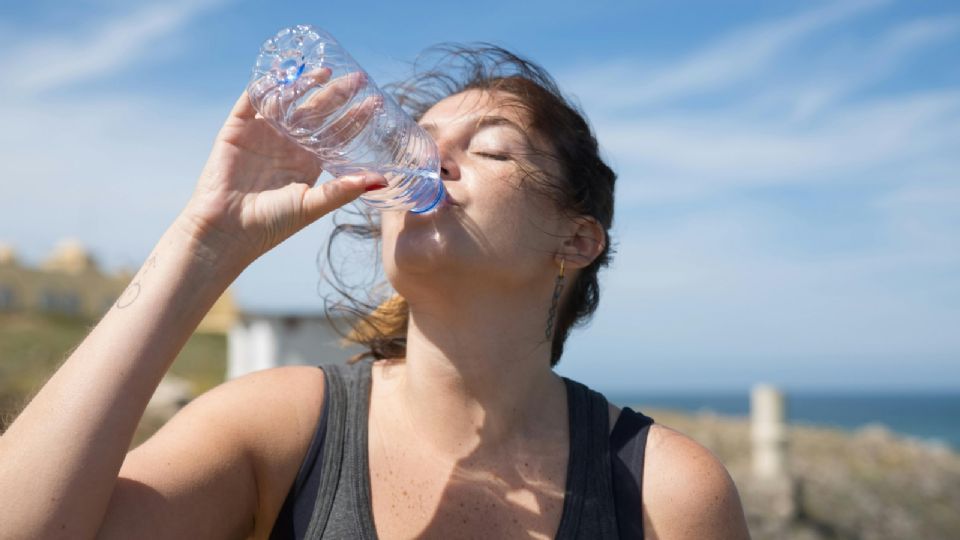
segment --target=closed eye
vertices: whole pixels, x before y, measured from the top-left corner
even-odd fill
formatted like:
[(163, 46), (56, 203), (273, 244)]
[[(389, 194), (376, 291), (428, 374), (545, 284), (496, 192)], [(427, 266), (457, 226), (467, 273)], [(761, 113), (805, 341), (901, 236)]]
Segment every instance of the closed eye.
[(501, 161), (506, 161), (510, 160), (510, 156), (503, 154), (497, 154), (485, 152), (475, 152), (476, 155), (490, 159)]

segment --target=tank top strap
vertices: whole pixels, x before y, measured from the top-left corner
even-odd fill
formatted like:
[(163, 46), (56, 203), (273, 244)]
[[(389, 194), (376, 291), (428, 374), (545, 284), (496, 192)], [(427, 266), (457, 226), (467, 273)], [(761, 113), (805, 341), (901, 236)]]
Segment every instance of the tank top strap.
[(617, 539), (617, 528), (613, 498), (613, 489), (610, 471), (609, 418), (607, 399), (581, 383), (563, 377), (567, 389), (570, 441), (567, 473), (568, 477), (563, 513), (556, 538), (561, 540), (586, 538), (595, 539)]
[(329, 522), (338, 491), (345, 487), (341, 481), (343, 475), (348, 478), (357, 465), (353, 463), (356, 452), (350, 451), (357, 444), (352, 439), (365, 430), (357, 429), (348, 429), (348, 425), (357, 426), (366, 422), (366, 417), (361, 415), (366, 409), (368, 395), (370, 371), (368, 361), (350, 365), (334, 364), (318, 366), (325, 371), (326, 391), (330, 397), (328, 403), (329, 413), (323, 459), (321, 466), (321, 480), (309, 526), (305, 535), (306, 539), (321, 539), (330, 531)]
[(611, 465), (616, 513), (616, 519), (620, 538), (643, 539), (642, 496), (643, 472), (646, 442), (650, 427), (654, 423), (653, 419), (628, 407), (624, 407), (621, 411), (610, 436), (611, 454)]
[[(562, 540), (579, 539), (642, 538), (640, 487), (642, 483), (642, 461), (647, 431), (653, 419), (624, 407), (611, 434), (607, 399), (581, 383), (563, 377), (567, 393), (567, 406), (570, 442), (564, 503), (556, 538)], [(372, 361), (364, 361), (349, 365), (335, 364), (318, 366), (325, 371), (327, 423), (319, 472), (320, 477), (312, 512), (304, 538), (314, 540), (341, 538), (376, 539), (377, 535), (370, 508), (370, 493), (367, 446)]]

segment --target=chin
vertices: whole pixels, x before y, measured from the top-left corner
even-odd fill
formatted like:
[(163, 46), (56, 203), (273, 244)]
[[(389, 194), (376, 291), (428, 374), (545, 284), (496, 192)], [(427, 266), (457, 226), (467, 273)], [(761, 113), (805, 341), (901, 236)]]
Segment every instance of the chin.
[(441, 285), (441, 281), (449, 281), (455, 286), (459, 286), (476, 275), (478, 270), (489, 262), (485, 256), (483, 235), (461, 206), (448, 196), (436, 210), (422, 214), (404, 213), (383, 214), (382, 224), (383, 254), (384, 269), (396, 289), (403, 294), (398, 286), (407, 281), (416, 288), (421, 282), (434, 289)]
[(402, 295), (408, 296), (424, 286), (434, 290), (445, 281), (450, 281), (462, 283), (465, 275), (469, 274), (474, 266), (469, 264), (470, 257), (469, 250), (470, 240), (463, 232), (438, 226), (418, 218), (415, 222), (405, 222), (395, 234), (390, 234), (385, 230), (383, 249), (383, 258), (384, 270), (394, 288)]
[(428, 274), (445, 273), (450, 271), (455, 265), (456, 257), (450, 239), (440, 231), (429, 227), (404, 227), (397, 236), (389, 253), (385, 253), (398, 273)]

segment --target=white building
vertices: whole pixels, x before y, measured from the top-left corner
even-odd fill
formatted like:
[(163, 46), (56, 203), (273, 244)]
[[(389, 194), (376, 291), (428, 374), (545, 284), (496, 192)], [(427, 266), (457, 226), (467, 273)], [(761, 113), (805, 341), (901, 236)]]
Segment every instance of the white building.
[(258, 370), (287, 365), (316, 365), (321, 363), (344, 362), (352, 355), (362, 351), (358, 345), (344, 346), (341, 336), (337, 333), (324, 314), (305, 314), (253, 313), (245, 312), (240, 314), (227, 334), (227, 380)]

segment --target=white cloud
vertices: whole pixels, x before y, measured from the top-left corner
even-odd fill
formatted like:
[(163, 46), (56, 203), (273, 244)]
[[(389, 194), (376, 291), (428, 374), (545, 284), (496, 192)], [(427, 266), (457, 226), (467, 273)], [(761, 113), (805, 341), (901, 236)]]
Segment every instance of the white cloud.
[(216, 4), (206, 0), (149, 5), (101, 20), (85, 21), (60, 40), (33, 31), (39, 37), (9, 39), (1, 53), (0, 60), (14, 76), (0, 82), (0, 116), (11, 129), (0, 130), (0, 148), (4, 148), (0, 168), (0, 238), (15, 245), (28, 260), (37, 261), (61, 236), (76, 236), (93, 245), (110, 246), (98, 254), (110, 265), (138, 266), (150, 247), (148, 239), (158, 238), (164, 225), (172, 219), (188, 196), (218, 127), (230, 104), (206, 111), (184, 101), (173, 106), (160, 98), (145, 98), (118, 92), (57, 100), (43, 93), (96, 77), (108, 77), (130, 64), (150, 58), (150, 49), (162, 41), (171, 39), (204, 10)]
[[(623, 355), (674, 365), (658, 373), (672, 385), (703, 378), (704, 359), (727, 359), (734, 370), (783, 363), (784, 371), (808, 364), (823, 370), (828, 358), (956, 357), (960, 268), (957, 177), (960, 165), (960, 88), (923, 88), (886, 94), (874, 84), (899, 74), (909, 60), (956, 35), (957, 18), (925, 19), (895, 23), (855, 50), (826, 27), (852, 25), (858, 16), (880, 9), (885, 2), (844, 2), (738, 30), (661, 70), (639, 70), (648, 61), (623, 59), (565, 77), (582, 100), (621, 176), (618, 195), (618, 255), (608, 276), (599, 314), (588, 336), (573, 340), (565, 366), (580, 366), (587, 381), (602, 367), (626, 382), (638, 371)], [(30, 95), (117, 73), (150, 54), (148, 47), (185, 29), (200, 8), (180, 4), (139, 10), (83, 30), (57, 46), (38, 41), (0, 53), (8, 66), (22, 61), (51, 61), (50, 74), (31, 74), (22, 81), (6, 80), (0, 116), (17, 129), (0, 131), (0, 236), (35, 260), (68, 233), (96, 246), (108, 263), (138, 263), (187, 198), (230, 100), (210, 109), (131, 95), (58, 102)], [(239, 281), (243, 305), (316, 307), (314, 259), (326, 235), (321, 223), (257, 262)], [(826, 250), (835, 223), (790, 230), (790, 219), (823, 220), (816, 212), (798, 219), (750, 198), (751, 189), (801, 188), (827, 201), (855, 190), (851, 208), (872, 217), (849, 246)], [(814, 39), (831, 61), (823, 66), (801, 50)], [(694, 106), (687, 97), (707, 96), (715, 106)], [(143, 46), (121, 47), (134, 34)], [(618, 353), (605, 361), (598, 351)], [(719, 367), (708, 376), (724, 376)]]
[[(635, 387), (650, 387), (670, 380), (668, 386), (745, 388), (759, 377), (785, 384), (852, 386), (880, 386), (901, 383), (932, 384), (930, 369), (960, 355), (960, 335), (955, 330), (960, 319), (960, 250), (931, 249), (929, 231), (894, 231), (878, 246), (832, 252), (792, 253), (789, 245), (792, 239), (774, 212), (731, 204), (722, 207), (678, 216), (663, 221), (647, 220), (620, 234), (621, 249), (603, 283), (602, 306), (588, 331), (589, 346), (573, 346), (566, 368), (574, 375), (617, 382)], [(939, 376), (960, 375), (960, 365), (955, 364)], [(905, 370), (903, 363), (913, 359), (919, 371)], [(823, 377), (832, 372), (842, 379), (831, 381)], [(893, 220), (888, 224), (898, 229), (902, 224)]]
[[(903, 187), (885, 195), (876, 202), (880, 208), (895, 209), (917, 205), (924, 206), (933, 206), (955, 210), (960, 209), (960, 180), (955, 177), (960, 176), (960, 171), (954, 171), (953, 183), (927, 183)], [(960, 216), (960, 212), (956, 213)]]
[(730, 33), (681, 60), (671, 61), (668, 66), (657, 70), (643, 69), (636, 61), (618, 60), (597, 67), (578, 70), (575, 76), (569, 76), (571, 92), (581, 97), (599, 95), (603, 96), (603, 100), (590, 100), (599, 107), (613, 109), (670, 102), (700, 94), (712, 94), (728, 86), (756, 76), (771, 65), (785, 50), (829, 26), (841, 23), (865, 12), (877, 9), (890, 2), (886, 0), (855, 0), (828, 4), (792, 17), (768, 21)]
[(105, 76), (148, 56), (153, 47), (164, 38), (180, 30), (198, 15), (220, 3), (220, 0), (198, 0), (151, 4), (100, 22), (95, 28), (83, 30), (74, 35), (58, 38), (43, 34), (21, 40), (1, 59), (6, 70), (18, 76), (5, 79), (14, 92), (31, 93), (48, 90), (100, 76)]
[[(960, 159), (953, 150), (960, 145), (960, 88), (928, 88), (896, 93), (870, 92), (871, 86), (902, 71), (913, 57), (960, 36), (960, 16), (919, 18), (895, 24), (862, 43), (851, 44), (846, 38), (820, 38), (816, 59), (787, 50), (786, 44), (794, 44), (829, 24), (843, 22), (883, 4), (875, 1), (832, 5), (781, 20), (770, 21), (731, 34), (653, 78), (672, 81), (660, 100), (646, 101), (658, 83), (648, 83), (644, 73), (626, 68), (639, 61), (618, 59), (588, 71), (589, 77), (566, 75), (593, 118), (601, 143), (622, 175), (620, 198), (640, 203), (690, 199), (747, 187), (789, 184), (908, 182), (917, 170), (938, 163), (941, 168), (960, 168)], [(710, 95), (712, 106), (693, 105), (686, 98), (697, 92)], [(736, 95), (725, 95), (724, 88), (735, 85)], [(640, 103), (659, 106), (636, 109)], [(863, 90), (870, 98), (856, 97)], [(677, 74), (700, 73), (696, 77)]]
[(872, 100), (851, 105), (814, 123), (802, 127), (776, 120), (751, 118), (749, 113), (735, 110), (710, 113), (669, 114), (643, 119), (603, 120), (597, 126), (601, 142), (620, 167), (622, 196), (636, 203), (648, 203), (680, 198), (688, 199), (750, 187), (790, 184), (907, 182), (916, 168), (934, 162), (942, 162), (960, 168), (960, 157), (951, 150), (960, 147), (960, 91), (946, 91)]
[(824, 111), (857, 91), (892, 75), (905, 61), (929, 48), (956, 38), (960, 35), (960, 17), (939, 17), (911, 20), (889, 29), (874, 42), (855, 47), (855, 51), (844, 61), (832, 61), (833, 68), (818, 74), (805, 76), (802, 80), (791, 80), (788, 87), (772, 93), (771, 106), (784, 106), (784, 102), (793, 108), (793, 121), (805, 121)]
[[(640, 363), (650, 380), (686, 381), (685, 385), (748, 385), (756, 376), (822, 386), (825, 372), (841, 378), (837, 386), (913, 383), (928, 385), (960, 372), (959, 365), (946, 369), (960, 352), (960, 153), (960, 87), (936, 87), (918, 79), (890, 90), (879, 83), (906, 74), (913, 60), (958, 37), (960, 18), (949, 16), (896, 22), (868, 36), (843, 32), (857, 17), (883, 5), (879, 3), (844, 3), (736, 31), (659, 71), (643, 70), (646, 59), (621, 59), (565, 77), (592, 117), (601, 143), (619, 173), (616, 239), (619, 246), (587, 347), (572, 346), (571, 353), (587, 355), (587, 360), (568, 364), (572, 374), (645, 384), (634, 378)], [(821, 31), (831, 24), (842, 25), (836, 33)], [(798, 193), (803, 202), (791, 202), (791, 193)]]

